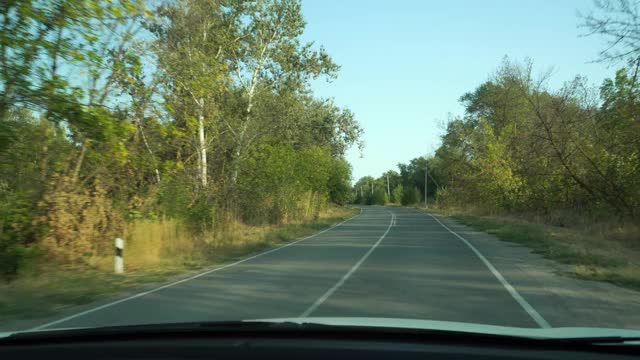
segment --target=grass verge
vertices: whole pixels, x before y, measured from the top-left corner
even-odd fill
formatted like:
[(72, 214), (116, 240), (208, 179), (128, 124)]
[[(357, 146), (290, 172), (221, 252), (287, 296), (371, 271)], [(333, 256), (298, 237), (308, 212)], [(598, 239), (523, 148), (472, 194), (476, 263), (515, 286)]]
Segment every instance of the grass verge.
[[(583, 279), (605, 281), (624, 287), (640, 290), (640, 245), (638, 241), (637, 226), (631, 226), (604, 224), (593, 224), (579, 228), (555, 226), (514, 217), (478, 215), (460, 210), (436, 210), (435, 212), (448, 216), (462, 224), (493, 235), (499, 239), (524, 245), (546, 258), (565, 264), (573, 265), (570, 275)], [(621, 238), (620, 233), (631, 234)]]
[(179, 257), (171, 255), (154, 258), (153, 262), (133, 264), (124, 275), (116, 275), (109, 271), (113, 259), (110, 257), (94, 261), (94, 270), (71, 271), (50, 267), (44, 271), (30, 272), (9, 283), (0, 284), (0, 323), (12, 320), (19, 320), (39, 318), (53, 314), (71, 306), (89, 303), (144, 284), (165, 282), (175, 276), (243, 258), (247, 256), (290, 241), (307, 236), (353, 216), (358, 213), (359, 209), (332, 207), (322, 213), (318, 219), (312, 222), (304, 223), (285, 224), (280, 226), (243, 227), (243, 231), (228, 235), (234, 239), (220, 242), (207, 248), (205, 255), (200, 257)]

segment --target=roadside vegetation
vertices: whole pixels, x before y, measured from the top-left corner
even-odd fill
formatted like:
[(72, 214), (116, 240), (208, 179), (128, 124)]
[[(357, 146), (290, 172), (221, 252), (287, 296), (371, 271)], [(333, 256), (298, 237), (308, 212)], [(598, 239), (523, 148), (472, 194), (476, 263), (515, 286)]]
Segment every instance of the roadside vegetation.
[[(305, 234), (344, 218), (354, 210), (339, 208), (351, 200), (351, 168), (344, 158), (347, 149), (359, 144), (362, 131), (352, 112), (310, 92), (311, 79), (334, 79), (340, 70), (323, 48), (301, 40), (305, 25), (299, 0), (238, 1), (212, 0), (145, 1), (141, 0), (54, 0), (50, 1), (3, 1), (0, 5), (0, 205), (0, 314), (28, 315), (37, 308), (46, 313), (60, 305), (85, 302), (118, 289), (226, 261)], [(126, 275), (113, 275), (114, 238), (124, 238)]]
[(232, 234), (212, 246), (204, 246), (198, 251), (184, 251), (193, 245), (192, 234), (185, 232), (181, 235), (172, 233), (175, 228), (173, 224), (165, 225), (154, 222), (140, 225), (145, 235), (132, 236), (133, 241), (127, 249), (127, 257), (125, 262), (126, 272), (120, 275), (113, 274), (113, 257), (104, 258), (94, 257), (91, 266), (80, 271), (67, 266), (53, 267), (50, 263), (45, 272), (40, 269), (23, 269), (21, 276), (10, 282), (0, 283), (0, 322), (22, 320), (47, 316), (74, 305), (80, 305), (108, 297), (129, 289), (179, 278), (224, 264), (239, 260), (253, 254), (303, 238), (360, 213), (358, 209), (343, 207), (329, 206), (320, 212), (317, 220), (276, 225), (249, 226), (238, 223)]
[(555, 261), (573, 266), (567, 275), (583, 279), (606, 281), (617, 285), (640, 290), (640, 246), (637, 241), (640, 229), (638, 225), (621, 226), (617, 221), (586, 222), (584, 218), (575, 218), (575, 223), (570, 226), (550, 225), (547, 220), (521, 214), (480, 215), (477, 211), (466, 209), (457, 209), (448, 207), (440, 208), (431, 207), (429, 210), (452, 218), (458, 222), (495, 236), (500, 240), (517, 243), (531, 248), (533, 252)]
[(604, 1), (592, 15), (583, 16), (584, 31), (611, 41), (611, 47), (600, 53), (599, 60), (618, 67), (611, 77), (596, 86), (580, 75), (554, 89), (550, 84), (551, 72), (536, 73), (531, 59), (520, 63), (507, 58), (485, 82), (459, 97), (465, 109), (464, 115), (451, 117), (446, 123), (441, 145), (431, 156), (416, 158), (377, 178), (363, 177), (357, 181), (353, 190), (356, 203), (367, 204), (391, 203), (424, 206), (425, 186), (430, 207), (452, 214), (457, 220), (493, 234), (501, 239), (521, 243), (552, 259), (575, 265), (574, 275), (584, 278), (610, 281), (622, 285), (638, 288), (640, 283), (640, 142), (640, 44), (639, 8), (628, 1)]

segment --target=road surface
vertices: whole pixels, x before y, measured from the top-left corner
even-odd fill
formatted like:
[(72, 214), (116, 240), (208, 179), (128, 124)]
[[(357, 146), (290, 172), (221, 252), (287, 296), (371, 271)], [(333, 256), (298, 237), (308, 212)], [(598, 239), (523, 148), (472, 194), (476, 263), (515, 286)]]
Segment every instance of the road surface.
[(34, 328), (61, 328), (149, 323), (327, 316), (389, 317), (469, 322), (522, 327), (546, 327), (583, 326), (640, 328), (640, 294), (604, 283), (577, 280), (560, 274), (565, 267), (541, 258), (520, 245), (500, 241), (486, 234), (473, 231), (446, 218), (432, 216), (414, 209), (372, 206), (363, 208), (359, 215), (317, 235), (203, 274), (129, 296), (89, 305), (40, 322)]

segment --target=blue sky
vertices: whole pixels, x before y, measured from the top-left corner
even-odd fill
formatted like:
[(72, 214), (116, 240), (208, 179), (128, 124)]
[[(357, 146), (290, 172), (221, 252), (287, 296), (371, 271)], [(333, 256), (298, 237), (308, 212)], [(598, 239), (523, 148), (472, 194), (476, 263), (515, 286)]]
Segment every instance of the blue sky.
[(476, 88), (496, 70), (505, 55), (514, 60), (522, 60), (529, 56), (534, 62), (534, 71), (543, 72), (553, 67), (552, 86), (558, 86), (578, 74), (586, 76), (593, 85), (614, 74), (615, 69), (593, 61), (605, 44), (602, 38), (579, 36), (586, 31), (577, 27), (581, 22), (577, 12), (587, 13), (594, 9), (590, 0), (489, 1), (471, 0), (423, 1), (303, 0), (303, 12), (307, 21), (305, 38), (323, 46), (341, 67), (339, 78), (333, 82), (317, 81), (312, 84), (317, 96), (334, 98), (337, 104), (352, 109), (365, 131), (364, 140), (366, 146), (361, 157), (356, 148), (348, 152), (348, 159), (352, 165), (354, 180), (365, 175), (378, 176), (395, 165), (436, 150), (447, 114), (460, 115), (463, 109), (457, 101), (461, 95)]

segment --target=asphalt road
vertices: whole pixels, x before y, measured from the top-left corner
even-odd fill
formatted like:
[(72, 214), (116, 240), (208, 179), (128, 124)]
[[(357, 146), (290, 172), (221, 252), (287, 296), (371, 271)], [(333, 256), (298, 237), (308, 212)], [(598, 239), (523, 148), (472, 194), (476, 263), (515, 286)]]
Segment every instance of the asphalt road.
[(640, 328), (640, 294), (603, 283), (576, 280), (562, 275), (563, 267), (533, 254), (527, 249), (475, 231), (444, 218), (434, 217), (414, 209), (390, 207), (364, 207), (361, 214), (317, 235), (197, 276), (129, 296), (89, 305), (39, 323), (35, 328), (60, 328), (172, 322), (327, 316), (390, 317), (468, 322), (523, 327), (587, 326)]

